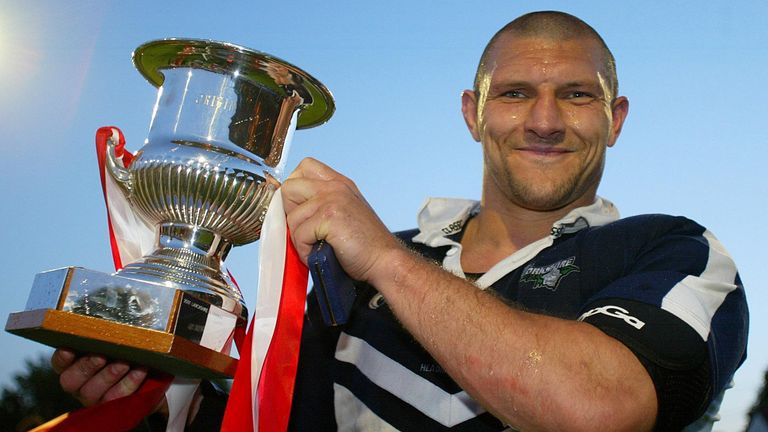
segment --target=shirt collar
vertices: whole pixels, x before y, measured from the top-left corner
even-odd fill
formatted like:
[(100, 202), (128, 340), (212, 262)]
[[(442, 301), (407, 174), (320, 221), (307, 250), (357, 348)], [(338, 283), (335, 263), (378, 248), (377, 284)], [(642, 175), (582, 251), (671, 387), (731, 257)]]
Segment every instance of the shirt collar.
[[(420, 232), (412, 240), (432, 247), (443, 246), (452, 242), (445, 237), (461, 231), (467, 220), (480, 210), (480, 202), (472, 200), (445, 198), (428, 198), (419, 210), (417, 219)], [(557, 237), (565, 233), (575, 232), (590, 226), (600, 226), (617, 220), (620, 216), (618, 210), (612, 202), (598, 196), (593, 204), (575, 209), (553, 224), (551, 235)]]

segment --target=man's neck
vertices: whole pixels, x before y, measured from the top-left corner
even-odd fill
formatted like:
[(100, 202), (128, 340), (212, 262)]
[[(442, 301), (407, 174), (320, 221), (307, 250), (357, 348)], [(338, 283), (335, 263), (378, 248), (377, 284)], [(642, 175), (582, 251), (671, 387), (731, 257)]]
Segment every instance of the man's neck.
[(544, 212), (527, 209), (507, 203), (507, 205), (497, 205), (484, 199), (481, 203), (481, 208), (478, 214), (468, 222), (461, 240), (462, 246), (462, 268), (469, 273), (482, 273), (487, 271), (497, 263), (508, 256), (530, 244), (548, 235), (554, 223), (563, 218), (574, 209), (595, 202), (593, 197), (589, 203), (585, 200), (580, 200), (562, 208)]

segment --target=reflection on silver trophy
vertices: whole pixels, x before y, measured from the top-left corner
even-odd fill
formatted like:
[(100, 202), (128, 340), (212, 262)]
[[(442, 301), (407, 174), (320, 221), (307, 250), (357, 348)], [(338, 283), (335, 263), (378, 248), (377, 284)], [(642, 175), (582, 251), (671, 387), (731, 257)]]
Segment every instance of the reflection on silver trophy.
[[(214, 313), (231, 319), (235, 326), (243, 326), (248, 319), (244, 299), (227, 273), (222, 271), (222, 263), (232, 247), (258, 240), (268, 203), (279, 184), (293, 130), (316, 126), (328, 120), (335, 109), (330, 91), (306, 72), (280, 59), (235, 45), (210, 41), (169, 39), (145, 43), (134, 52), (134, 64), (147, 80), (159, 89), (147, 140), (126, 168), (115, 138), (108, 141), (105, 170), (133, 210), (156, 231), (155, 250), (112, 274), (72, 267), (40, 273), (36, 277), (25, 311), (11, 315), (6, 330), (52, 345), (99, 350), (109, 355), (134, 355), (133, 348), (121, 349), (123, 342), (100, 341), (94, 345), (88, 330), (67, 338), (45, 323), (50, 311), (65, 312), (162, 332), (199, 343), (205, 332), (208, 316)], [(211, 368), (205, 364), (193, 366), (190, 375), (206, 375), (195, 368)], [(178, 370), (177, 366), (161, 362), (157, 367)]]

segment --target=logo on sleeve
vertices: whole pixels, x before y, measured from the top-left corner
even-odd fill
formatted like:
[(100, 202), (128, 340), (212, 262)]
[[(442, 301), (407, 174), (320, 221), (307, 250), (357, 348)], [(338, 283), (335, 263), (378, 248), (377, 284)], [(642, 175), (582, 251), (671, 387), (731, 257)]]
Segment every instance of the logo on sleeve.
[(524, 269), (520, 279), (520, 283), (533, 283), (533, 289), (545, 288), (552, 291), (556, 290), (563, 278), (572, 273), (576, 272), (580, 272), (580, 268), (574, 264), (575, 260), (575, 256), (573, 256), (548, 265), (542, 266), (537, 266), (529, 265)]
[(578, 321), (582, 321), (588, 317), (598, 314), (602, 314), (608, 316), (624, 320), (628, 324), (639, 330), (646, 324), (639, 319), (630, 315), (628, 310), (614, 305), (607, 305), (605, 306), (595, 308), (585, 313), (578, 318)]

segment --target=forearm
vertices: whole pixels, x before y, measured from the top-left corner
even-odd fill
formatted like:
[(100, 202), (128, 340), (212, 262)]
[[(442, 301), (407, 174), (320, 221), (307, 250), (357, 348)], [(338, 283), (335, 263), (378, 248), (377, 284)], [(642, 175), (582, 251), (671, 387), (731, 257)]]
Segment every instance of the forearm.
[(391, 249), (386, 266), (373, 274), (371, 282), (383, 294), (391, 308), (406, 328), (459, 384), (489, 410), (509, 424), (525, 430), (592, 430), (598, 424), (611, 430), (643, 430), (652, 428), (656, 408), (655, 393), (649, 377), (634, 355), (620, 343), (588, 324), (524, 312), (510, 305), (404, 250)]

